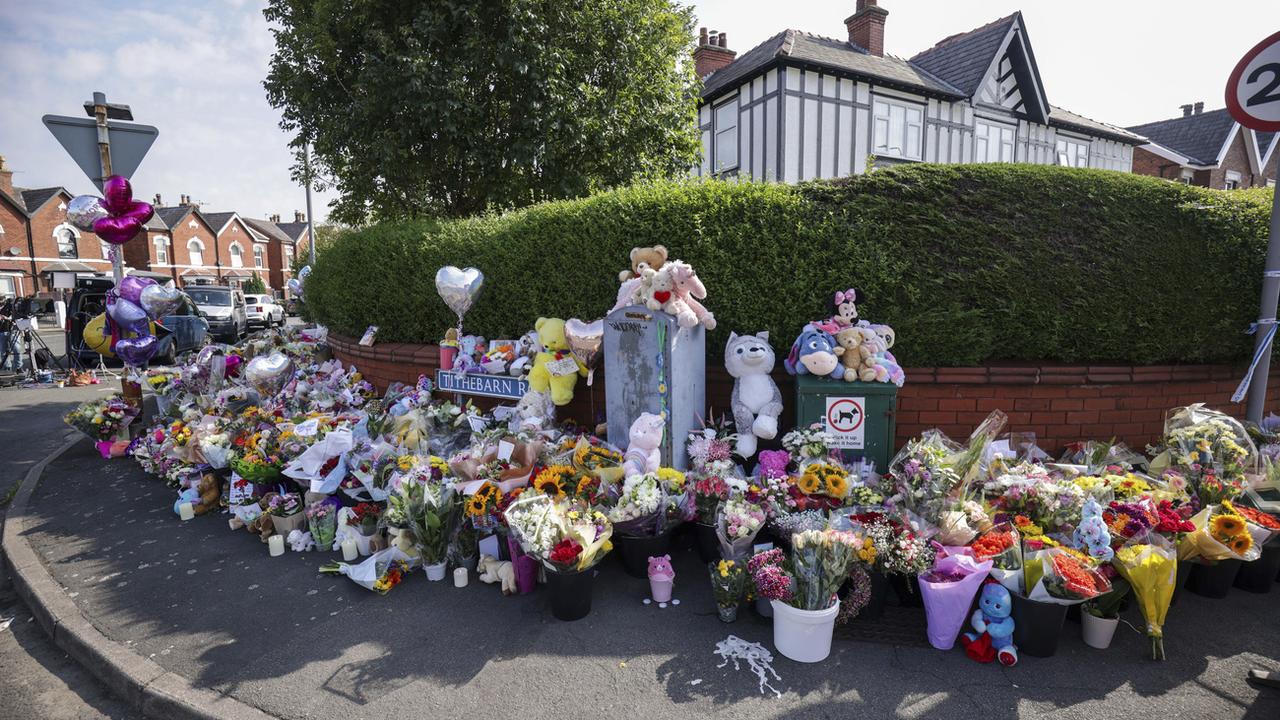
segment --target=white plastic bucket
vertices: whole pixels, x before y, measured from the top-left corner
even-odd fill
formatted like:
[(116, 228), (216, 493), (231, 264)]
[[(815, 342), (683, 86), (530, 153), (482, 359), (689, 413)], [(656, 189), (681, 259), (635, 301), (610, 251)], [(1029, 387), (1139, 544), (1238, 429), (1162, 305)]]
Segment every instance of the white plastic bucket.
[(829, 657), (836, 617), (839, 610), (839, 602), (824, 610), (813, 611), (797, 609), (786, 603), (775, 600), (770, 602), (773, 610), (773, 631), (775, 648), (784, 656), (794, 661), (809, 663), (819, 662)]
[(427, 565), (425, 567), (426, 574), (429, 581), (441, 581), (445, 579), (447, 562), (442, 562), (437, 564)]
[(1106, 649), (1110, 646), (1119, 621), (1117, 617), (1108, 619), (1098, 617), (1086, 610), (1082, 610), (1081, 615), (1083, 639), (1088, 646), (1098, 649)]

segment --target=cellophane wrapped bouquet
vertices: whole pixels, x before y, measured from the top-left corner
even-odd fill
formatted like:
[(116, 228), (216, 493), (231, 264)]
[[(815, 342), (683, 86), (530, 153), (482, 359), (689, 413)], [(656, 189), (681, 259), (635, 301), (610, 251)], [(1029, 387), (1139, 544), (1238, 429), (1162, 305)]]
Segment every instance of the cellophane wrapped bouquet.
[(503, 512), (512, 535), (519, 543), (524, 552), (539, 559), (547, 569), (556, 572), (578, 572), (594, 567), (612, 548), (613, 525), (605, 514), (579, 501), (537, 493), (525, 492)]
[(120, 439), (134, 419), (139, 415), (138, 410), (125, 401), (119, 393), (104, 398), (84, 403), (76, 407), (64, 416), (64, 421), (70, 426), (96, 441)]

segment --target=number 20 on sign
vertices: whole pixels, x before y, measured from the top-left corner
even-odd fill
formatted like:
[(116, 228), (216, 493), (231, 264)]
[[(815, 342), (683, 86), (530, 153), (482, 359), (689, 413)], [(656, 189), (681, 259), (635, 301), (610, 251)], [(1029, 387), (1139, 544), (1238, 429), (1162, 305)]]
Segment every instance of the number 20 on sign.
[(1280, 131), (1280, 32), (1276, 32), (1249, 50), (1236, 66), (1229, 79), (1226, 90), (1226, 103), (1232, 117), (1245, 126), (1260, 131)]

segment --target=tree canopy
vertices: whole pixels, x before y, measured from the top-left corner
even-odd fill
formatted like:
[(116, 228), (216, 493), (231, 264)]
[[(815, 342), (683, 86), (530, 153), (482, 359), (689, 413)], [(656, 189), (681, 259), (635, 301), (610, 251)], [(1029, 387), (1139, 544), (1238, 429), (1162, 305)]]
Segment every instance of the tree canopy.
[(439, 215), (464, 216), (490, 209), (522, 206), (549, 199), (574, 197), (639, 179), (683, 174), (697, 158), (696, 95), (698, 81), (689, 57), (693, 44), (691, 11), (668, 0), (270, 0), (264, 14), (273, 25), (276, 44), (265, 86), (270, 103), (282, 111), (281, 127), (313, 145), (312, 175), (339, 192), (330, 218), (355, 225), (374, 219)]

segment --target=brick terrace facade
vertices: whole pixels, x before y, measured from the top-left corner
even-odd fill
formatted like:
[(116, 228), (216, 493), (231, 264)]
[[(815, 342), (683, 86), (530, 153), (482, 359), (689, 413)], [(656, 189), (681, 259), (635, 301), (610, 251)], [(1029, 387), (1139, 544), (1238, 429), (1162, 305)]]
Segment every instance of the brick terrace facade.
[[(252, 220), (235, 213), (208, 213), (184, 195), (179, 204), (166, 206), (159, 195), (152, 200), (158, 211), (136, 238), (122, 246), (126, 268), (166, 276), (178, 285), (243, 283), (255, 273), (276, 293), (285, 297), (295, 246), (310, 244), (305, 217), (296, 212), (293, 223), (278, 223), (279, 215), (267, 220)], [(111, 273), (103, 242), (94, 234), (76, 229), (67, 221), (66, 210), (73, 196), (62, 187), (31, 189), (14, 187), (11, 172), (0, 156), (0, 296), (53, 296), (53, 271), (73, 271), (80, 274)]]

